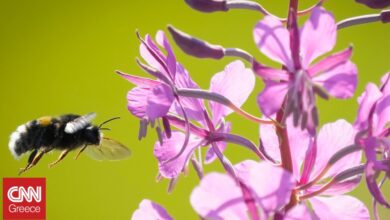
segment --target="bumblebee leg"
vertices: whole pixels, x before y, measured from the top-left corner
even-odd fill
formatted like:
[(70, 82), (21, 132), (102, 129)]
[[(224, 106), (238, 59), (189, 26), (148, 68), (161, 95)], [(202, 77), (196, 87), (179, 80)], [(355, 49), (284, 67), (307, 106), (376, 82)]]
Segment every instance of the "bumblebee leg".
[(25, 168), (21, 168), (18, 174), (19, 175), (20, 175), (30, 169), (37, 164), (42, 157), (45, 152), (46, 151), (38, 150), (34, 150), (30, 155), (27, 166)]
[(70, 150), (71, 149), (65, 149), (67, 150), (63, 150), (57, 160), (49, 164), (49, 166), (50, 168), (57, 164), (58, 163), (67, 155)]
[(76, 159), (74, 160), (78, 159), (79, 155), (85, 150), (88, 145), (84, 145), (78, 152), (74, 159)]

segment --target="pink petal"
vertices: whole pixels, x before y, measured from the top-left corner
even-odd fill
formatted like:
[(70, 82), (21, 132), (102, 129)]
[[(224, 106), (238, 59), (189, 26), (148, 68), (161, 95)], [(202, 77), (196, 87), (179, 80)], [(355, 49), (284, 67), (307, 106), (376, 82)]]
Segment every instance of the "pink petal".
[(160, 117), (165, 116), (168, 112), (171, 106), (174, 99), (173, 93), (171, 87), (163, 83), (161, 83), (161, 84), (152, 88), (151, 92), (148, 96), (147, 101), (146, 113), (150, 120), (153, 120)]
[[(376, 159), (376, 153), (374, 147), (376, 145), (369, 145), (366, 146), (365, 151), (367, 159), (367, 162), (365, 168), (365, 178), (367, 186), (370, 192), (377, 202), (390, 209), (390, 205), (383, 193), (381, 191), (380, 187), (376, 181), (377, 177), (377, 173), (381, 170), (382, 166)], [(375, 140), (370, 140), (368, 141), (372, 144), (374, 144)], [(389, 169), (386, 167), (388, 166), (384, 167), (383, 166), (383, 170)]]
[(283, 25), (280, 21), (271, 16), (265, 16), (264, 19), (257, 23), (254, 29), (254, 36), (255, 42), (261, 52), (271, 59), (284, 65), (291, 71), (293, 70), (293, 63), (291, 57), (289, 37), (289, 33), (287, 29)]
[(137, 76), (123, 73), (119, 71), (116, 71), (117, 75), (118, 74), (125, 79), (137, 86), (148, 87), (152, 87), (157, 85), (160, 84), (158, 81), (147, 78)]
[(326, 57), (313, 65), (308, 68), (310, 69), (307, 70), (310, 77), (314, 77), (314, 76), (330, 70), (337, 66), (342, 64), (348, 61), (352, 55), (352, 48), (351, 46), (345, 50), (331, 55)]
[(176, 71), (176, 59), (172, 49), (166, 36), (164, 32), (160, 30), (160, 31), (157, 32), (156, 37), (157, 43), (164, 48), (167, 52), (166, 59), (166, 63), (170, 73), (173, 78), (175, 77)]
[(345, 195), (339, 195), (341, 196), (323, 197), (318, 196), (314, 198), (309, 199), (316, 215), (321, 219), (344, 220), (366, 220), (370, 219), (369, 212), (366, 206), (362, 202), (355, 198), (351, 196)]
[(390, 94), (385, 94), (378, 100), (376, 105), (375, 112), (375, 116), (373, 120), (373, 131), (374, 135), (378, 135), (385, 130), (390, 121)]
[(349, 61), (346, 62), (335, 67), (313, 78), (313, 82), (325, 88), (326, 91), (332, 96), (340, 99), (344, 99), (352, 97), (355, 91), (357, 84), (357, 69), (356, 65)]
[(301, 30), (300, 37), (300, 42), (302, 61), (302, 66), (306, 69), (312, 61), (321, 55), (331, 50), (334, 46), (336, 42), (337, 26), (333, 17), (332, 14), (326, 11), (322, 7), (318, 7), (313, 10), (310, 18), (304, 25)]
[(200, 184), (194, 189), (191, 195), (190, 200), (192, 206), (198, 214), (204, 218), (209, 219), (224, 219), (239, 220), (248, 218), (247, 209), (243, 199), (241, 190), (234, 180), (229, 176), (224, 174), (216, 173), (210, 173), (202, 179)]
[(195, 148), (199, 147), (201, 140), (192, 136), (191, 136), (188, 144), (184, 152), (176, 159), (167, 163), (166, 161), (172, 158), (177, 155), (180, 151), (184, 142), (185, 134), (177, 131), (173, 131), (170, 138), (167, 138), (164, 133), (163, 142), (162, 146), (158, 140), (154, 146), (154, 156), (157, 158), (159, 166), (159, 171), (162, 176), (166, 178), (175, 178), (181, 173), (183, 169), (187, 164), (190, 157)]
[(131, 219), (134, 220), (157, 220), (155, 219), (162, 220), (173, 220), (171, 216), (169, 215), (165, 209), (158, 204), (151, 201), (147, 199), (144, 199), (139, 205), (139, 207), (133, 214)]
[(128, 102), (127, 107), (130, 112), (135, 116), (139, 118), (142, 118), (146, 116), (147, 100), (148, 97), (151, 92), (151, 88), (147, 87), (136, 87), (134, 88), (128, 92), (127, 97)]
[(374, 105), (377, 101), (382, 95), (381, 91), (379, 89), (376, 85), (372, 83), (368, 83), (362, 95), (358, 98), (358, 102), (359, 106), (357, 119), (355, 123), (356, 126), (360, 129), (364, 129), (368, 127), (368, 121), (370, 112)]
[[(205, 160), (205, 164), (209, 164), (213, 162), (217, 157), (212, 147), (209, 147), (209, 148), (206, 153)], [(221, 128), (218, 132), (226, 133), (230, 133), (231, 129), (231, 123), (228, 122), (224, 124), (222, 130)], [(223, 152), (226, 147), (227, 143), (222, 141), (218, 142), (216, 142), (217, 146), (221, 153), (222, 152)]]
[(279, 162), (281, 161), (279, 146), (279, 141), (275, 128), (276, 127), (272, 125), (260, 124), (259, 129), (259, 133), (261, 141), (266, 152), (270, 157)]
[[(361, 180), (361, 176), (358, 176), (351, 179), (344, 181), (340, 183), (335, 183), (328, 189), (322, 192), (321, 191), (321, 195), (338, 195), (345, 194), (352, 191), (354, 189), (360, 184)], [(319, 189), (323, 187), (323, 184), (319, 185), (315, 185), (311, 187), (307, 190), (307, 193), (318, 191)]]
[(381, 77), (381, 91), (385, 94), (389, 94), (390, 92), (390, 72), (385, 74)]
[(288, 81), (290, 77), (288, 71), (281, 69), (277, 69), (270, 67), (265, 66), (261, 64), (256, 61), (253, 62), (253, 67), (252, 67), (255, 72), (255, 74), (262, 78), (264, 80), (283, 81)]
[(290, 199), (291, 193), (295, 185), (295, 182), (292, 175), (290, 173), (279, 167), (274, 166), (269, 163), (265, 162), (261, 162), (261, 163), (245, 165), (249, 168), (246, 171), (250, 173), (245, 174), (241, 171), (239, 175), (250, 189), (252, 189), (256, 195), (257, 201), (266, 213), (269, 213), (277, 210), (283, 206), (287, 204)]
[[(310, 135), (307, 130), (303, 130), (293, 125), (292, 117), (289, 117), (286, 122), (286, 125), (288, 133), (291, 153), (292, 154), (293, 168), (293, 174), (297, 182), (300, 178), (300, 173), (301, 167), (305, 157), (306, 151), (308, 148), (310, 141)], [(260, 127), (260, 136), (266, 151), (273, 159), (280, 161), (280, 157), (279, 140), (275, 130), (275, 126), (271, 125), (265, 125), (261, 124)]]
[(266, 80), (265, 83), (265, 87), (262, 92), (258, 95), (257, 100), (257, 102), (263, 114), (267, 115), (268, 116), (272, 115), (278, 111), (281, 107), (286, 95), (288, 91), (288, 83), (275, 82)]
[(288, 211), (284, 217), (284, 220), (300, 220), (298, 219), (307, 220), (312, 220), (316, 219), (312, 214), (306, 205), (302, 204), (298, 204)]
[[(203, 121), (203, 110), (205, 109), (204, 105), (203, 100), (194, 98), (180, 97), (180, 100), (184, 108), (186, 113), (189, 118), (198, 121)], [(179, 88), (189, 88), (198, 89), (199, 87), (191, 78), (188, 73), (186, 69), (180, 64), (177, 65), (177, 70), (175, 80), (175, 85)], [(181, 108), (179, 104), (175, 102), (171, 111), (179, 115), (183, 116), (183, 114)]]
[(164, 67), (163, 68), (163, 63), (165, 63), (165, 58), (162, 52), (161, 51), (153, 41), (149, 35), (146, 35), (144, 39), (150, 50), (149, 51), (146, 45), (142, 43), (140, 45), (140, 54), (141, 56), (150, 66), (159, 71), (166, 74), (166, 71)]
[[(238, 60), (231, 63), (226, 66), (223, 72), (220, 72), (214, 75), (211, 81), (210, 91), (220, 94), (224, 96), (234, 103), (237, 107), (241, 107), (247, 99), (253, 90), (255, 83), (255, 77), (253, 73), (249, 68), (245, 68), (244, 63)], [(231, 109), (223, 105), (214, 102), (210, 102), (210, 105), (213, 117), (213, 123), (216, 124), (224, 117), (233, 112)]]
[[(312, 172), (312, 177), (317, 176), (321, 170), (325, 167), (329, 159), (339, 150), (350, 145), (354, 144), (354, 140), (356, 131), (351, 124), (344, 120), (340, 119), (335, 122), (326, 124), (320, 129), (317, 139), (317, 159)], [(323, 178), (331, 177), (335, 175), (341, 171), (351, 168), (360, 164), (361, 160), (361, 150), (356, 152), (352, 153), (335, 163), (332, 167), (326, 174)]]

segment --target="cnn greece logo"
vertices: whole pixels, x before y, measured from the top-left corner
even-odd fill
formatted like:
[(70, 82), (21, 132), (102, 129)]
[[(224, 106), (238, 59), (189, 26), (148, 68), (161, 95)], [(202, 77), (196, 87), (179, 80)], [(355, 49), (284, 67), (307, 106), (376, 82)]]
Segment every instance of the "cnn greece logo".
[(44, 178), (3, 178), (3, 219), (46, 219), (46, 182)]
[[(42, 196), (42, 190), (41, 192), (42, 187), (38, 186), (34, 189), (33, 187), (28, 187), (27, 190), (22, 186), (20, 187), (16, 186), (12, 186), (8, 191), (7, 195), (9, 200), (16, 203), (19, 203), (24, 201), (24, 198), (27, 202), (31, 202), (33, 198), (34, 198), (36, 202), (41, 202)], [(15, 195), (16, 193), (16, 197)]]

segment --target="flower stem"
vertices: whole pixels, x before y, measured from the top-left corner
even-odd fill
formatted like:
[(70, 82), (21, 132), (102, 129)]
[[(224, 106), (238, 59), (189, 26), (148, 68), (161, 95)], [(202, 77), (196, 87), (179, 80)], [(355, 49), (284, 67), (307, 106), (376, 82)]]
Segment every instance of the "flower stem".
[(390, 12), (389, 10), (385, 10), (378, 14), (371, 14), (353, 17), (345, 19), (337, 23), (337, 26), (338, 30), (348, 27), (358, 25), (364, 24), (381, 21), (384, 23), (387, 23), (388, 21), (388, 17)]
[[(299, 52), (299, 32), (297, 22), (298, 0), (290, 0), (288, 15), (287, 25), (290, 35), (290, 42), (291, 54), (294, 62), (294, 66), (296, 70), (300, 69)], [(287, 127), (276, 127), (276, 131), (278, 135), (279, 139), (280, 147), (280, 152), (282, 163), (283, 168), (293, 174), (293, 169), (291, 153), (288, 136)], [(297, 204), (298, 200), (296, 196), (296, 192), (294, 189), (291, 194), (290, 201), (286, 206), (284, 210), (286, 212), (290, 209)], [(276, 120), (281, 123), (284, 119), (285, 115), (284, 107), (285, 107), (287, 103), (286, 98), (281, 109), (277, 113)]]
[[(276, 127), (276, 131), (279, 137), (280, 151), (282, 166), (284, 169), (292, 173), (293, 171), (291, 153), (288, 136), (287, 128), (285, 127)], [(282, 122), (285, 113), (283, 108), (281, 108), (277, 114), (276, 120), (279, 122)]]
[(297, 21), (298, 1), (299, 0), (290, 0), (289, 10), (287, 24), (287, 29), (289, 30), (290, 38), (290, 46), (292, 58), (294, 62), (294, 64), (295, 70), (299, 70), (301, 68), (300, 59), (300, 49), (299, 51), (300, 46), (299, 31)]
[(227, 48), (225, 49), (224, 50), (225, 56), (239, 57), (247, 61), (252, 64), (254, 60), (253, 56), (249, 53), (246, 51), (239, 48)]
[(211, 101), (214, 101), (228, 107), (238, 114), (247, 119), (257, 123), (279, 125), (278, 123), (272, 120), (265, 120), (254, 116), (249, 113), (246, 112), (232, 103), (230, 100), (220, 94), (202, 90), (198, 89), (192, 89), (182, 88), (176, 90), (177, 95), (186, 97), (199, 98)]

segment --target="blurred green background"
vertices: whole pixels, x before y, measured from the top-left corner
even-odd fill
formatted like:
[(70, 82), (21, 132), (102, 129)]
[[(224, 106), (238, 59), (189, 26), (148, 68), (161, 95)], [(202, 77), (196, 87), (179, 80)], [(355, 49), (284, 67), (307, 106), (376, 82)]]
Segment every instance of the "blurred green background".
[[(188, 176), (181, 176), (172, 194), (166, 194), (167, 180), (156, 184), (157, 163), (153, 155), (153, 145), (156, 138), (154, 132), (150, 132), (147, 138), (141, 142), (137, 140), (138, 120), (130, 115), (126, 108), (126, 93), (133, 86), (113, 73), (117, 69), (134, 74), (145, 75), (135, 64), (134, 60), (138, 55), (139, 42), (134, 35), (138, 28), (142, 34), (149, 33), (153, 34), (170, 24), (190, 34), (227, 47), (240, 47), (250, 52), (265, 64), (274, 65), (256, 49), (252, 36), (252, 29), (262, 15), (252, 11), (233, 10), (227, 13), (204, 14), (193, 10), (180, 0), (121, 1), (117, 0), (106, 1), (44, 0), (27, 1), (1, 0), (0, 5), (0, 71), (1, 75), (0, 98), (1, 102), (0, 117), (0, 163), (1, 177), (16, 177), (18, 168), (25, 166), (27, 158), (23, 157), (20, 161), (14, 160), (8, 149), (8, 138), (18, 125), (44, 115), (58, 115), (66, 113), (87, 113), (93, 111), (98, 113), (97, 123), (114, 116), (122, 116), (121, 120), (110, 123), (112, 130), (104, 134), (126, 143), (134, 152), (130, 159), (119, 162), (97, 162), (83, 155), (76, 162), (72, 154), (54, 168), (50, 169), (46, 165), (57, 158), (58, 152), (45, 156), (38, 165), (23, 176), (30, 177), (47, 177), (47, 219), (128, 219), (143, 198), (149, 198), (161, 204), (177, 219), (197, 219), (189, 203), (189, 196), (193, 188), (199, 182), (192, 168)], [(345, 48), (352, 43), (354, 48), (353, 60), (359, 67), (359, 84), (355, 98), (343, 101), (333, 99), (319, 102), (321, 124), (341, 118), (353, 121), (357, 110), (356, 98), (363, 90), (368, 81), (379, 82), (380, 76), (389, 70), (390, 26), (379, 23), (344, 29), (338, 33), (337, 50)], [(208, 88), (211, 76), (233, 59), (224, 59), (220, 61), (196, 59), (185, 55), (177, 46), (173, 46), (178, 59), (189, 71), (196, 82), (203, 88)], [(353, 16), (376, 12), (350, 0), (340, 1), (327, 1), (325, 7), (333, 12), (337, 20)], [(234, 115), (227, 118), (233, 122), (233, 132), (244, 135), (257, 143), (258, 126)], [(274, 0), (261, 3), (271, 12), (284, 17), (287, 11), (287, 0)], [(251, 153), (231, 145), (225, 153), (235, 163), (245, 158), (252, 157)], [(254, 114), (259, 114), (255, 100), (262, 87), (259, 79), (255, 90), (243, 108)], [(371, 199), (363, 183), (353, 193), (371, 208)], [(222, 170), (219, 163), (206, 166), (207, 171)], [(301, 2), (300, 9), (306, 8), (316, 2), (307, 0)], [(383, 220), (390, 215), (388, 210), (380, 209)], [(385, 194), (390, 194), (388, 183), (385, 187)]]

